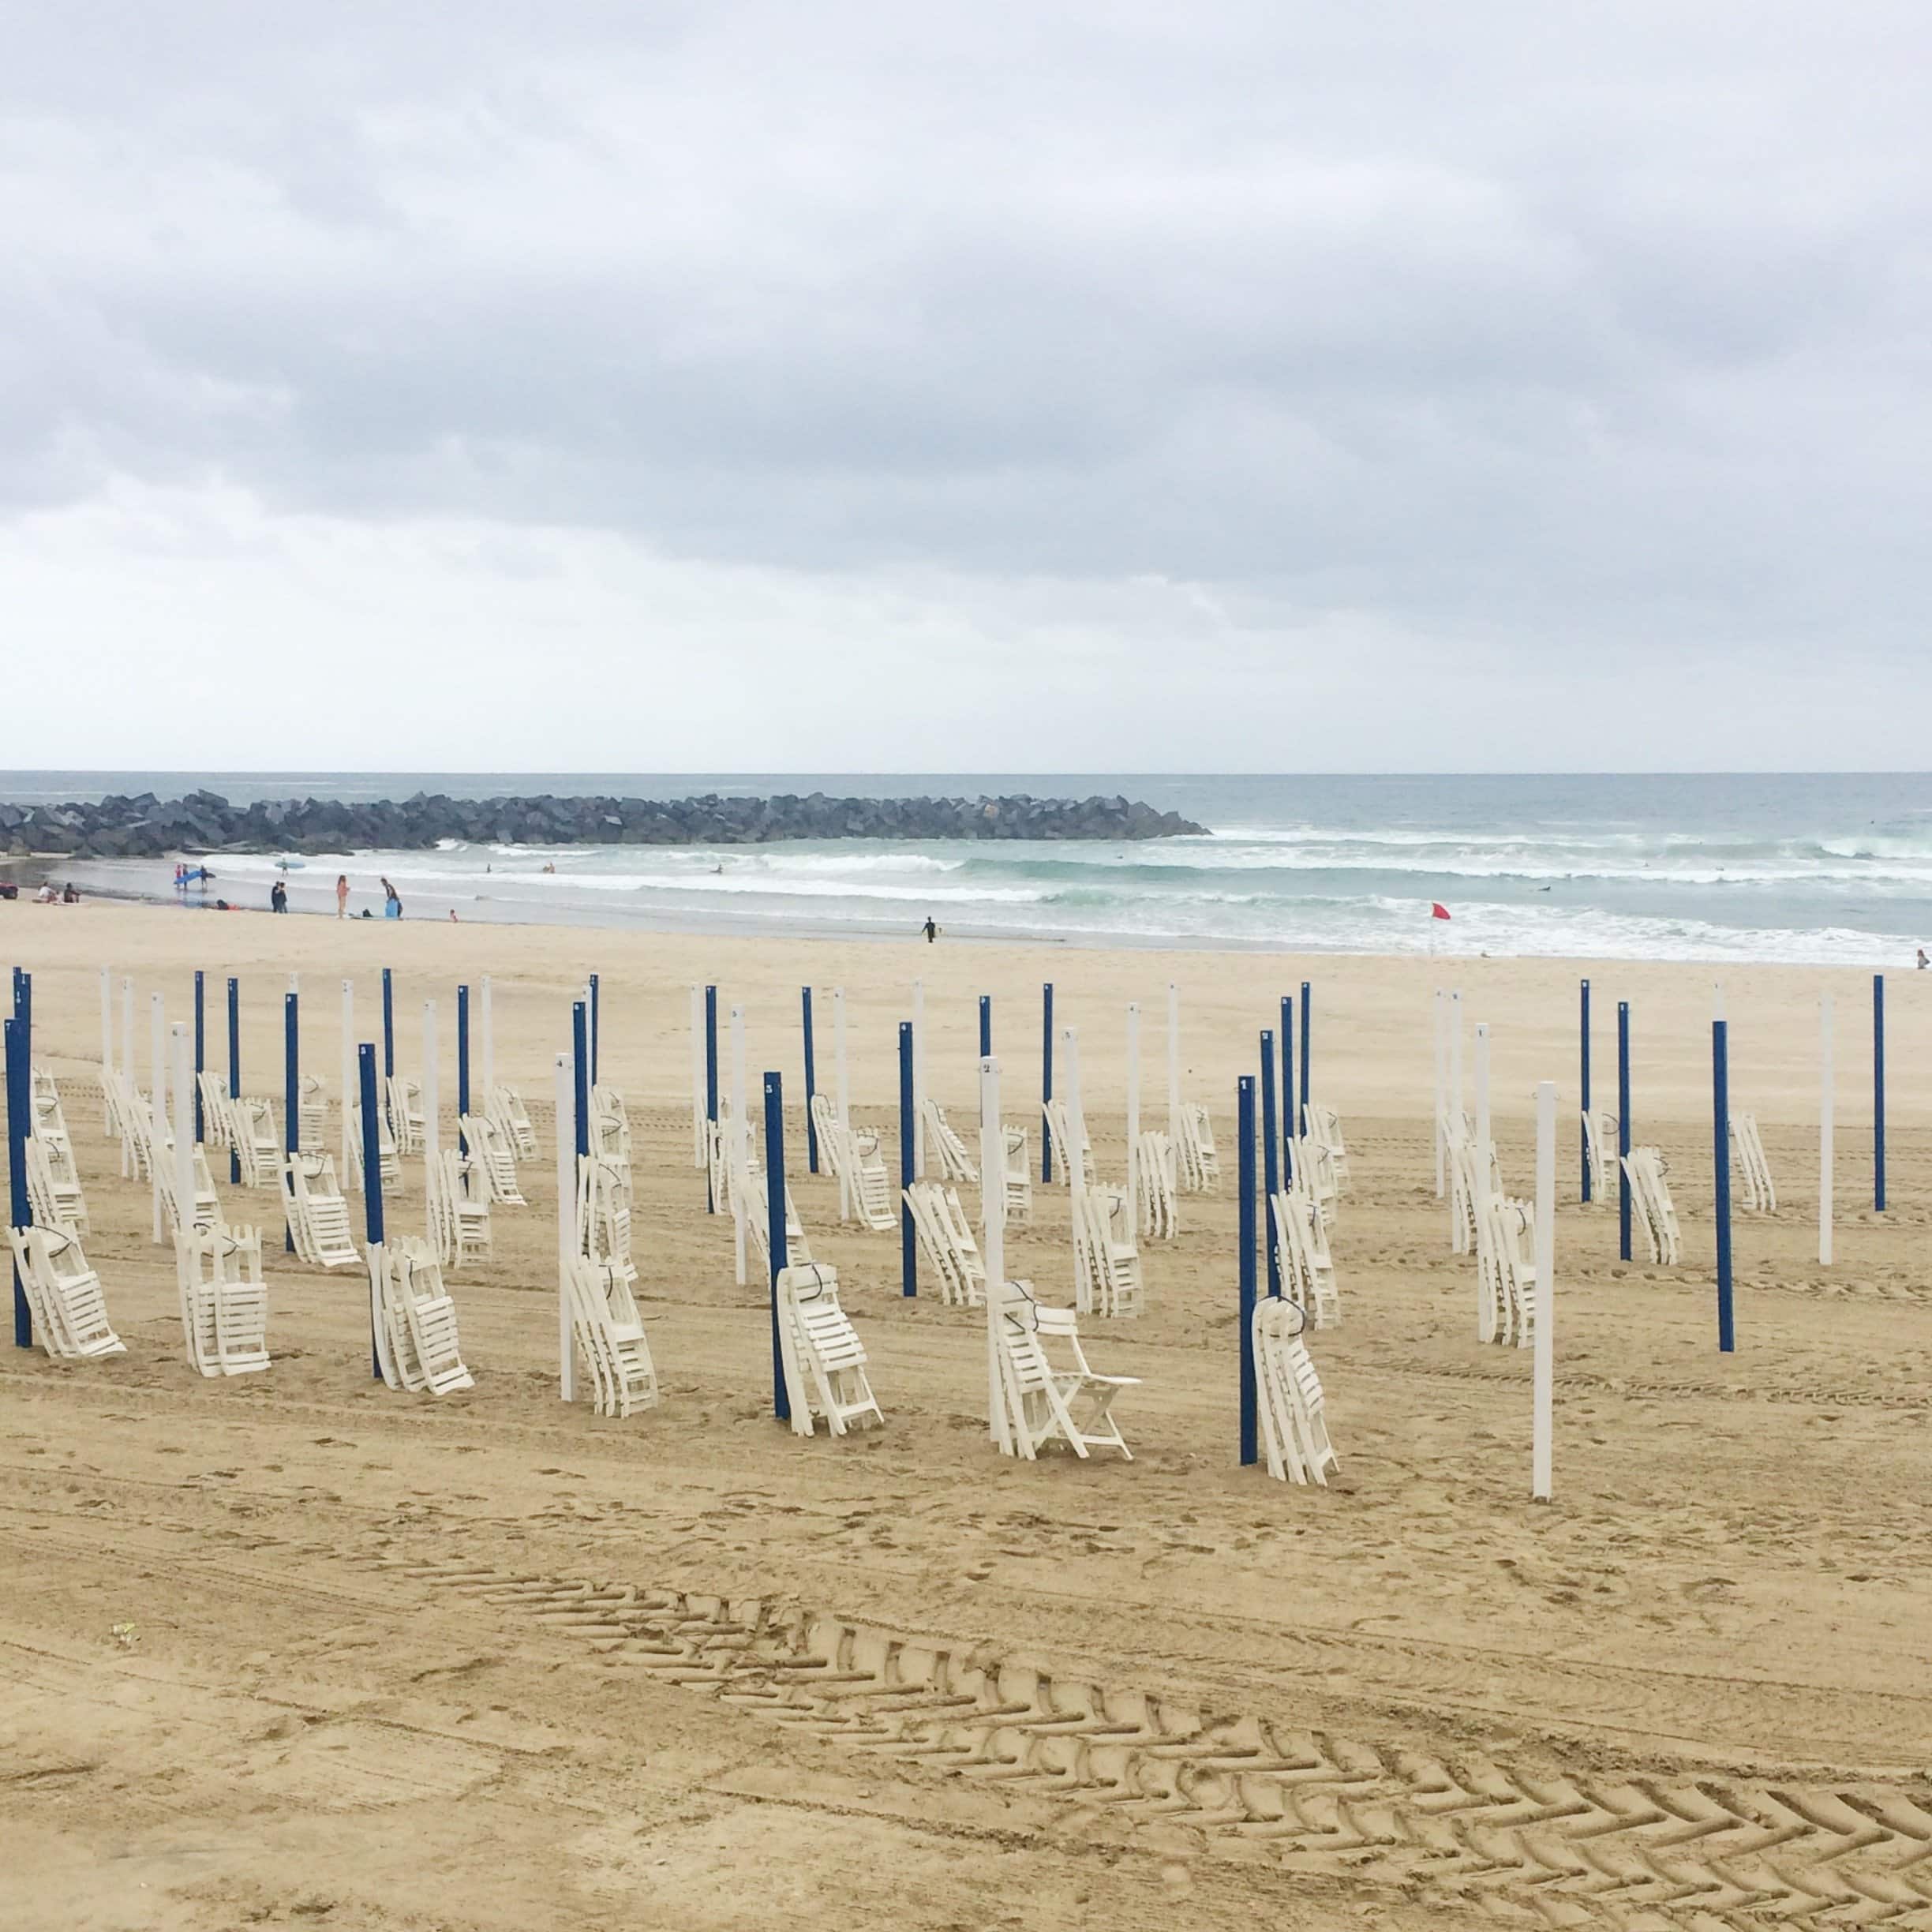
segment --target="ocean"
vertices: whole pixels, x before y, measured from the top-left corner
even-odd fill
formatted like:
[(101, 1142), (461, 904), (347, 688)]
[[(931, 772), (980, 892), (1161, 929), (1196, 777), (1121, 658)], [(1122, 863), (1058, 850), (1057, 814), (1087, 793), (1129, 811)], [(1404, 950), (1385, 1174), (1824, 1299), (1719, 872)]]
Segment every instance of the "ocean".
[[(717, 930), (910, 935), (930, 914), (951, 936), (1106, 945), (1784, 962), (1903, 967), (1932, 935), (1932, 777), (1919, 774), (1306, 777), (316, 773), (0, 773), (0, 798), (17, 803), (208, 787), (232, 799), (556, 792), (672, 797), (700, 793), (1127, 795), (1206, 824), (1209, 835), (1139, 844), (821, 842), (713, 848), (453, 847), (433, 852), (312, 856), (288, 878), (296, 910), (331, 910), (336, 873), (350, 873), (358, 907), (379, 903), (378, 874), (393, 880), (410, 916)], [(167, 864), (75, 861), (58, 869), (83, 886), (170, 898)], [(264, 856), (217, 859), (217, 890), (245, 904), (265, 904), (276, 861)]]

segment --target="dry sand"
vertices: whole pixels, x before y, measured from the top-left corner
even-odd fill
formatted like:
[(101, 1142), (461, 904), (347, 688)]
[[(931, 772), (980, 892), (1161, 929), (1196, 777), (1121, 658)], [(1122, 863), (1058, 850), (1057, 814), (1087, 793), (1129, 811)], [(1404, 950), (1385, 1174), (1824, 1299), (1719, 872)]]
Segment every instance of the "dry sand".
[[(40, 1057), (62, 1076), (125, 1359), (75, 1368), (9, 1350), (0, 1376), (0, 1923), (10, 1928), (711, 1928), (1053, 1926), (1932, 1926), (1932, 1659), (1926, 1125), (1932, 980), (1893, 980), (1891, 1213), (1870, 1215), (1869, 980), (1777, 968), (1727, 975), (1737, 1100), (1759, 1112), (1786, 1207), (1737, 1230), (1739, 1353), (1714, 1352), (1705, 972), (1679, 967), (1597, 967), (1598, 1097), (1613, 1106), (1615, 1001), (1636, 1010), (1638, 1131), (1671, 1155), (1687, 1235), (1683, 1269), (1618, 1267), (1613, 1213), (1574, 1205), (1574, 967), (710, 940), (24, 905), (0, 909), (0, 950), (33, 968)], [(934, 1097), (970, 1110), (975, 994), (992, 994), (1012, 1118), (1035, 1120), (1041, 979), (1077, 1026), (1100, 1166), (1121, 1167), (1121, 1009), (1140, 998), (1156, 1108), (1166, 981), (1185, 988), (1187, 1087), (1228, 1129), (1234, 1081), (1283, 990), (1316, 983), (1316, 1087), (1343, 1110), (1356, 1175), (1335, 1237), (1345, 1322), (1316, 1344), (1342, 1470), (1327, 1491), (1290, 1489), (1236, 1466), (1234, 1203), (1187, 1200), (1181, 1239), (1148, 1252), (1149, 1315), (1090, 1327), (1097, 1365), (1145, 1378), (1121, 1410), (1136, 1460), (1006, 1464), (986, 1443), (977, 1318), (896, 1294), (897, 1238), (839, 1231), (827, 1181), (795, 1181), (816, 1250), (840, 1266), (889, 1421), (882, 1434), (803, 1444), (770, 1420), (765, 1314), (690, 1167), (686, 983), (702, 975), (750, 1009), (752, 1072), (780, 1066), (797, 1102), (799, 983), (848, 989), (857, 1114), (888, 1120), (892, 1043), (913, 974), (925, 975)], [(380, 964), (396, 968), (400, 1060), (415, 1066), (421, 999), (442, 998), (447, 1098), (454, 981), (492, 975), (500, 1073), (530, 1093), (545, 1146), (526, 1213), (499, 1212), (496, 1257), (456, 1283), (473, 1393), (434, 1402), (371, 1384), (359, 1282), (277, 1267), (269, 1374), (215, 1387), (184, 1365), (170, 1260), (148, 1242), (146, 1196), (115, 1178), (92, 1080), (103, 961), (185, 1012), (192, 968), (243, 983), (249, 1088), (279, 1092), (283, 975), (302, 971), (309, 1068), (336, 1082), (340, 975), (373, 1025)], [(1529, 1502), (1529, 1362), (1475, 1342), (1472, 1266), (1450, 1256), (1429, 1172), (1429, 986), (1441, 979), (1495, 1024), (1497, 1131), (1511, 1184), (1527, 1190), (1530, 1083), (1553, 1075), (1564, 1089), (1555, 1504)], [(605, 1077), (627, 1091), (638, 1127), (642, 1289), (665, 1401), (646, 1417), (605, 1424), (556, 1400), (549, 1055), (565, 1040), (570, 983), (594, 965), (603, 982)], [(1841, 1083), (1839, 1260), (1816, 1265), (1815, 1001), (1838, 994)], [(1013, 1237), (1013, 1271), (1070, 1293), (1063, 1194), (1041, 1191), (1038, 1232)], [(223, 1188), (231, 1218), (271, 1219), (273, 1197)]]

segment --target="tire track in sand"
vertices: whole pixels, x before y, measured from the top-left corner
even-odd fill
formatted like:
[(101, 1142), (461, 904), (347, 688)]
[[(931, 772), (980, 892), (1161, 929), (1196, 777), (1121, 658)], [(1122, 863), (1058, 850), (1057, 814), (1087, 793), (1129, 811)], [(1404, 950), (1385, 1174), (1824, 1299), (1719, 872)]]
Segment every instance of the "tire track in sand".
[(1932, 1793), (1875, 1784), (1836, 1786), (1535, 1770), (1472, 1754), (1432, 1755), (1348, 1739), (1254, 1714), (1212, 1714), (1173, 1699), (1058, 1676), (1018, 1657), (896, 1634), (779, 1599), (731, 1599), (485, 1567), (380, 1557), (378, 1565), (430, 1587), (468, 1596), (591, 1646), (615, 1668), (635, 1668), (856, 1752), (904, 1759), (963, 1779), (1054, 1797), (1197, 1834), (1209, 1846), (1235, 1840), (1258, 1847), (1283, 1871), (1435, 1893), (1545, 1925), (1737, 1931), (1771, 1925), (1932, 1928)]

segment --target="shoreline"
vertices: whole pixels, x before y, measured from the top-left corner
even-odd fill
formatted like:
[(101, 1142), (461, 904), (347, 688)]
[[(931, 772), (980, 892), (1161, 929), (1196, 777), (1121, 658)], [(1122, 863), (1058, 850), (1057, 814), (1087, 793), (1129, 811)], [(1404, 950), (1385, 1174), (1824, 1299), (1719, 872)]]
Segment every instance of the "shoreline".
[[(948, 954), (991, 962), (1033, 953), (1065, 961), (1058, 973), (1110, 976), (1127, 962), (1192, 961), (1215, 978), (1230, 970), (1245, 979), (1265, 960), (1296, 981), (1325, 967), (1444, 988), (1500, 977), (1561, 975), (1574, 992), (1574, 975), (1599, 987), (1597, 1029), (1609, 1036), (1597, 1042), (1598, 1106), (1615, 1084), (1615, 994), (1609, 990), (1626, 978), (1698, 988), (1705, 1006), (1713, 992), (1760, 978), (1784, 989), (1796, 979), (1838, 993), (1842, 1027), (1857, 1031), (1874, 974), (1861, 965), (1764, 959), (1746, 962), (1653, 957), (1375, 950), (1301, 945), (1293, 946), (1099, 935), (1084, 942), (1056, 934), (951, 932), (942, 927), (939, 942), (928, 947), (917, 932), (791, 921), (780, 931), (766, 921), (704, 923), (661, 919), (620, 923), (478, 917), (454, 921), (454, 927), (492, 953), (508, 941), (517, 952), (557, 946), (575, 953), (578, 937), (596, 934), (615, 949), (646, 948), (685, 952), (694, 943), (710, 942), (763, 962), (794, 944), (825, 955), (852, 948), (869, 960), (904, 947), (924, 964), (928, 979), (945, 976)], [(402, 951), (444, 945), (453, 923), (432, 917), (336, 919), (323, 906), (294, 907), (279, 916), (264, 907), (230, 904), (229, 911), (247, 918), (243, 930), (253, 935), (272, 930), (275, 919), (300, 919), (301, 930), (380, 932)], [(21, 900), (0, 905), (0, 918), (26, 912), (104, 914), (217, 912), (215, 905), (109, 886), (84, 889), (78, 905), (41, 905), (28, 899), (24, 881)], [(15, 958), (29, 965), (39, 948), (16, 928)], [(1882, 975), (1893, 986), (1919, 978), (1908, 960)], [(257, 937), (241, 951), (287, 953), (294, 964), (310, 948), (264, 948)], [(1811, 1024), (1795, 1033), (1801, 1051), (1815, 1048), (1815, 1002)], [(1151, 975), (1142, 1008), (1158, 1028)], [(1915, 1110), (1895, 1080), (1892, 1106)], [(1574, 1039), (1563, 1065), (1574, 1077)], [(1855, 1076), (1841, 1072), (1840, 1084), (1849, 1091)], [(1278, 990), (1295, 990), (1285, 975)]]
[[(1440, 949), (1381, 949), (1327, 945), (1305, 939), (1292, 945), (1232, 935), (1193, 938), (1167, 934), (1043, 933), (1017, 927), (952, 930), (942, 923), (939, 937), (945, 945), (983, 949), (1040, 947), (1068, 953), (1181, 954), (1237, 959), (1309, 958), (1436, 966), (1447, 972), (1486, 964), (1598, 971), (1641, 968), (1731, 974), (1740, 969), (1812, 974), (1867, 973), (1874, 969), (1854, 963), (1675, 955), (1616, 955)], [(405, 913), (398, 921), (358, 913), (339, 922), (328, 904), (298, 904), (293, 891), (288, 913), (279, 916), (266, 906), (229, 902), (228, 912), (268, 917), (283, 916), (351, 926), (462, 926), (556, 933), (597, 933), (663, 939), (702, 938), (889, 946), (918, 942), (919, 933), (883, 925), (755, 915), (677, 915), (655, 908), (625, 918), (526, 916), (519, 908), (499, 917), (477, 912), (456, 918)], [(210, 897), (159, 892), (87, 878), (86, 867), (146, 862), (96, 860), (57, 871), (54, 859), (39, 856), (12, 860), (14, 868), (41, 867), (31, 880), (17, 870), (22, 908), (44, 881), (74, 879), (83, 898), (118, 906), (214, 913), (223, 910)], [(1901, 957), (1897, 967), (1878, 969), (1901, 975), (1912, 970), (1911, 960)], [(513, 902), (477, 897), (470, 905), (510, 908)]]
[[(1910, 935), (1900, 935), (1896, 960), (1741, 957), (1732, 953), (1611, 953), (1608, 950), (1522, 950), (1458, 945), (1398, 949), (1326, 944), (1318, 937), (1245, 937), (1239, 933), (1135, 933), (1132, 931), (1045, 931), (1021, 926), (951, 927), (940, 919), (941, 941), (957, 948), (1039, 947), (1065, 954), (1166, 953), (1234, 958), (1322, 958), (1436, 964), (1447, 972), (1478, 962), (1579, 968), (1662, 966), (1729, 975), (1742, 970), (1905, 974), (1913, 969)], [(659, 939), (740, 939), (892, 945), (918, 939), (918, 926), (776, 912), (625, 905), (623, 894), (601, 894), (593, 906), (552, 906), (477, 895), (455, 897), (459, 918), (450, 919), (450, 893), (410, 893), (401, 923), (411, 926), (474, 926), (575, 933), (625, 933)], [(45, 881), (73, 881), (82, 897), (116, 904), (216, 912), (225, 882), (217, 875), (215, 893), (182, 894), (134, 883), (127, 875), (173, 863), (165, 859), (62, 859), (42, 854), (0, 861), (21, 889), (19, 905)], [(305, 884), (306, 865), (289, 872), (290, 915), (336, 923), (331, 889)], [(258, 874), (233, 882), (238, 891), (267, 895), (267, 879)], [(371, 918), (350, 915), (351, 926), (393, 926), (371, 908)], [(268, 905), (230, 900), (230, 910), (272, 915)], [(410, 904), (436, 905), (435, 914), (407, 910)]]

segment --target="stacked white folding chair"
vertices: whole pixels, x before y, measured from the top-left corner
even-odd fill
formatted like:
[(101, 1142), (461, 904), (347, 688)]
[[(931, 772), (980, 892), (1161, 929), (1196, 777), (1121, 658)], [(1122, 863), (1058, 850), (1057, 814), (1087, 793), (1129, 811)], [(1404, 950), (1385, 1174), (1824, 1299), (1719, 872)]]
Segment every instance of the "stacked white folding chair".
[(923, 1103), (923, 1112), (928, 1140), (938, 1155), (942, 1178), (977, 1185), (979, 1180), (979, 1169), (958, 1133), (949, 1125), (945, 1110), (929, 1099)]
[(30, 1082), (32, 1109), (32, 1135), (55, 1148), (71, 1163), (71, 1138), (56, 1082), (49, 1073), (37, 1068), (32, 1069)]
[(927, 1264), (940, 1281), (943, 1303), (947, 1305), (979, 1306), (983, 1298), (986, 1273), (981, 1256), (957, 1189), (928, 1178), (914, 1182), (904, 1192)]
[(54, 1118), (38, 1121), (29, 1142), (39, 1145), (44, 1156), (47, 1178), (58, 1199), (67, 1204), (67, 1216), (83, 1234), (88, 1231), (88, 1222), (77, 1163), (63, 1117), (57, 1109)]
[(1615, 1146), (1618, 1117), (1597, 1109), (1582, 1112), (1586, 1155), (1591, 1179), (1593, 1201), (1601, 1204), (1608, 1197), (1606, 1181), (1607, 1163)]
[[(380, 1177), (386, 1193), (401, 1191), (402, 1172), (398, 1142), (391, 1134), (388, 1121), (379, 1117), (377, 1122), (377, 1154)], [(362, 1111), (359, 1101), (351, 1105), (350, 1145), (358, 1189), (366, 1193)]]
[[(769, 1189), (765, 1174), (753, 1169), (746, 1178), (747, 1222), (756, 1249), (767, 1272), (770, 1269)], [(789, 1185), (785, 1187), (786, 1266), (802, 1267), (812, 1261), (810, 1249)]]
[(833, 1179), (841, 1184), (841, 1196), (844, 1193), (846, 1149), (844, 1135), (839, 1130), (836, 1107), (829, 1095), (814, 1093), (810, 1104), (810, 1117), (822, 1159)]
[(108, 1136), (119, 1141), (122, 1146), (123, 1170), (127, 1169), (129, 1127), (127, 1117), (131, 1094), (118, 1067), (110, 1064), (103, 1065), (102, 1076), (104, 1114), (110, 1122)]
[(1340, 1319), (1339, 1292), (1325, 1227), (1316, 1203), (1308, 1194), (1292, 1188), (1272, 1195), (1270, 1204), (1279, 1259), (1282, 1295), (1303, 1309), (1311, 1326), (1318, 1329), (1339, 1325)]
[[(1116, 1447), (1128, 1461), (1133, 1459), (1111, 1410), (1118, 1395), (1138, 1384), (1138, 1379), (1099, 1376), (1091, 1370), (1079, 1341), (1075, 1311), (1041, 1305), (1026, 1281), (1009, 1281), (999, 1286), (998, 1335), (1001, 1391), (1012, 1451), (1030, 1461), (1046, 1443), (1058, 1438), (1084, 1460), (1091, 1447)], [(1049, 1352), (1049, 1342), (1058, 1345), (1063, 1358), (1057, 1364)]]
[(156, 1177), (165, 1219), (172, 1233), (179, 1235), (185, 1227), (201, 1233), (218, 1227), (223, 1219), (204, 1151), (199, 1144), (193, 1149), (191, 1163), (194, 1195), (185, 1222), (177, 1196), (177, 1164), (172, 1135), (163, 1139)]
[[(441, 1154), (433, 1157), (425, 1156), (425, 1213), (427, 1245), (444, 1266), (454, 1266), (457, 1253), (456, 1213), (448, 1193), (447, 1169)], [(578, 1224), (581, 1233), (582, 1224), (581, 1215)]]
[(441, 1149), (435, 1158), (425, 1159), (425, 1174), (431, 1193), (429, 1218), (436, 1258), (440, 1265), (461, 1267), (488, 1257), (492, 1249), (492, 1226), (487, 1187), (473, 1162), (466, 1160), (452, 1148)]
[(1530, 1203), (1492, 1193), (1482, 1204), (1477, 1249), (1482, 1338), (1501, 1345), (1526, 1348), (1534, 1346), (1535, 1296), (1533, 1210)]
[(390, 1152), (398, 1157), (410, 1157), (425, 1151), (427, 1129), (421, 1083), (405, 1076), (391, 1075), (386, 1079), (383, 1113)]
[(84, 1199), (77, 1178), (57, 1175), (50, 1148), (37, 1134), (25, 1140), (24, 1148), (28, 1201), (34, 1221), (40, 1225), (60, 1226), (77, 1235), (90, 1232)]
[(631, 1280), (619, 1266), (578, 1252), (569, 1264), (573, 1329), (578, 1350), (591, 1371), (595, 1413), (620, 1418), (657, 1404), (661, 1396), (651, 1354), (631, 1286)]
[(242, 1185), (251, 1188), (278, 1185), (284, 1151), (276, 1125), (272, 1102), (265, 1097), (244, 1095), (232, 1103), (230, 1114), (234, 1151), (238, 1159)]
[(285, 1160), (283, 1174), (285, 1218), (300, 1260), (328, 1268), (358, 1264), (361, 1260), (353, 1237), (349, 1204), (342, 1193), (331, 1155), (300, 1151)]
[(299, 1089), (300, 1136), (302, 1145), (312, 1146), (326, 1145), (328, 1137), (328, 1106), (327, 1084), (319, 1076), (306, 1075), (301, 1077)]
[(589, 1126), (590, 1143), (594, 1151), (628, 1163), (631, 1158), (631, 1128), (624, 1097), (615, 1088), (599, 1084), (591, 1090)]
[(1348, 1192), (1351, 1178), (1349, 1159), (1338, 1112), (1335, 1109), (1311, 1099), (1304, 1110), (1304, 1135), (1323, 1150), (1331, 1174), (1336, 1193)]
[(125, 1093), (122, 1107), (123, 1141), (129, 1155), (132, 1178), (139, 1181), (150, 1178), (153, 1155), (153, 1122), (148, 1097), (138, 1089)]
[(1338, 1464), (1326, 1428), (1322, 1389), (1316, 1368), (1303, 1340), (1304, 1310), (1285, 1297), (1266, 1296), (1257, 1301), (1252, 1321), (1253, 1351), (1263, 1440), (1269, 1473), (1274, 1479), (1326, 1486), (1326, 1472)]
[(1736, 1168), (1744, 1186), (1744, 1207), (1747, 1211), (1761, 1214), (1775, 1213), (1777, 1204), (1777, 1194), (1755, 1115), (1750, 1112), (1733, 1113), (1729, 1117), (1732, 1149)]
[(73, 1213), (65, 1217), (84, 1232), (85, 1211), (71, 1139), (57, 1085), (52, 1076), (39, 1068), (30, 1069), (31, 1122), (27, 1137), (30, 1144), (38, 1143), (44, 1156), (47, 1178), (53, 1187), (72, 1204)]
[(492, 1088), (486, 1099), (486, 1110), (505, 1132), (519, 1160), (533, 1160), (537, 1157), (538, 1148), (534, 1127), (519, 1090), (500, 1084)]
[(614, 1159), (593, 1153), (578, 1162), (577, 1230), (579, 1250), (588, 1260), (616, 1270), (627, 1286), (638, 1280), (631, 1240), (631, 1185), (630, 1169)]
[(707, 1123), (706, 1139), (710, 1196), (717, 1213), (723, 1215), (732, 1211), (733, 1163), (730, 1157), (730, 1110), (728, 1101), (721, 1098), (718, 1103), (718, 1117)]
[[(1065, 1101), (1059, 1097), (1045, 1103), (1043, 1110), (1046, 1126), (1056, 1158), (1056, 1173), (1061, 1185), (1071, 1187), (1074, 1166), (1069, 1156), (1074, 1145)], [(1091, 1136), (1084, 1134), (1078, 1150), (1080, 1158), (1080, 1177), (1084, 1185), (1091, 1185), (1094, 1173)]]
[(1339, 1207), (1339, 1184), (1335, 1173), (1331, 1149), (1312, 1138), (1305, 1135), (1290, 1142), (1291, 1189), (1305, 1195), (1315, 1204), (1324, 1227), (1334, 1225)]
[(893, 1189), (877, 1130), (856, 1127), (850, 1131), (846, 1143), (850, 1165), (850, 1191), (856, 1216), (863, 1226), (874, 1231), (889, 1232), (899, 1226)]
[(440, 1264), (426, 1244), (406, 1236), (394, 1243), (370, 1249), (370, 1260), (379, 1305), (377, 1362), (389, 1387), (440, 1395), (474, 1386), (473, 1378), (462, 1359), (455, 1305), (444, 1284)]
[(202, 1105), (204, 1146), (225, 1151), (233, 1145), (234, 1136), (230, 1098), (222, 1076), (212, 1070), (204, 1070), (196, 1078)]
[(823, 1416), (833, 1436), (843, 1436), (849, 1426), (884, 1421), (867, 1378), (867, 1354), (839, 1301), (836, 1270), (822, 1264), (783, 1268), (777, 1275), (781, 1357), (794, 1433), (812, 1435), (816, 1416)]
[(1678, 1266), (1682, 1255), (1679, 1230), (1666, 1177), (1668, 1170), (1658, 1148), (1648, 1145), (1633, 1148), (1622, 1163), (1631, 1193), (1635, 1219), (1641, 1224), (1653, 1262), (1667, 1266)]
[(527, 1205), (519, 1184), (512, 1143), (498, 1122), (485, 1116), (467, 1115), (459, 1118), (459, 1130), (467, 1148), (469, 1159), (481, 1178), (490, 1203), (519, 1206)]
[(1498, 1237), (1498, 1215), (1513, 1204), (1499, 1193), (1485, 1197), (1476, 1210), (1476, 1235), (1474, 1248), (1477, 1271), (1477, 1316), (1478, 1339), (1486, 1342), (1507, 1342), (1512, 1297), (1504, 1257), (1505, 1248)]
[(77, 1237), (64, 1229), (36, 1226), (8, 1230), (9, 1242), (26, 1297), (36, 1335), (47, 1354), (57, 1358), (83, 1359), (125, 1353), (125, 1347), (109, 1323), (99, 1278), (88, 1266)]
[(1164, 1132), (1150, 1129), (1140, 1135), (1136, 1178), (1140, 1208), (1140, 1232), (1152, 1238), (1173, 1239), (1178, 1231), (1177, 1200), (1177, 1155), (1171, 1138)]
[(1182, 1190), (1189, 1192), (1219, 1192), (1222, 1184), (1222, 1172), (1209, 1110), (1204, 1105), (1183, 1103), (1181, 1114), (1182, 1141), (1179, 1153), (1178, 1181)]
[(1022, 1127), (1002, 1126), (1005, 1211), (1005, 1224), (1010, 1228), (1031, 1226), (1033, 1180), (1028, 1130)]
[(1473, 1252), (1477, 1241), (1479, 1204), (1485, 1192), (1474, 1137), (1466, 1120), (1445, 1113), (1443, 1125), (1451, 1191), (1452, 1251), (1458, 1255)]
[(1088, 1187), (1077, 1198), (1077, 1215), (1075, 1226), (1076, 1301), (1080, 1311), (1106, 1316), (1133, 1316), (1141, 1313), (1143, 1287), (1140, 1258), (1128, 1223), (1125, 1190), (1109, 1186)]
[(205, 1377), (258, 1372), (270, 1366), (266, 1341), (267, 1292), (263, 1276), (261, 1237), (259, 1229), (217, 1225), (177, 1236), (178, 1283), (185, 1339), (190, 1365)]

